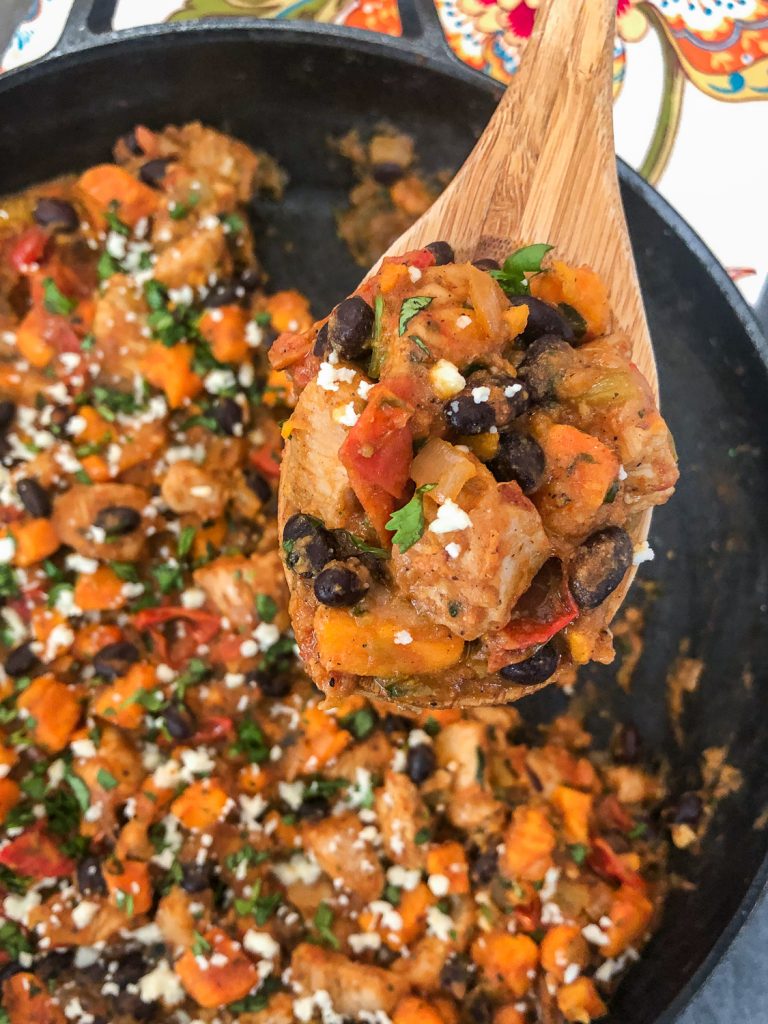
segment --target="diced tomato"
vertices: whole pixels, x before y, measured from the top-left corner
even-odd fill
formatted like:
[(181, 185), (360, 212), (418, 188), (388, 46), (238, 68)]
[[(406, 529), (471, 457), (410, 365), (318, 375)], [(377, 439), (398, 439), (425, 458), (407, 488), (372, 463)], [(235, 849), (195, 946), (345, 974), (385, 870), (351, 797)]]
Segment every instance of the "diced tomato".
[(249, 460), (253, 466), (265, 475), (275, 480), (279, 478), (280, 474), (280, 453), (275, 451), (270, 445), (265, 445), (251, 452), (249, 456)]
[(562, 563), (553, 557), (542, 567), (529, 588), (516, 605), (509, 623), (489, 640), (490, 651), (488, 665), (489, 671), (494, 672), (509, 662), (509, 653), (545, 643), (578, 617), (579, 610), (570, 592)]
[(58, 877), (71, 875), (75, 868), (74, 862), (63, 854), (53, 840), (47, 833), (43, 822), (37, 822), (12, 841), (0, 851), (0, 863), (18, 873), (37, 879)]
[(403, 499), (408, 482), (413, 453), (413, 441), (410, 423), (414, 408), (388, 387), (378, 384), (370, 392), (368, 403), (356, 424), (352, 427), (339, 452), (340, 460), (347, 470), (351, 485), (370, 520), (383, 540), (387, 537), (385, 524), (392, 512)]
[(190, 742), (197, 744), (202, 744), (213, 743), (226, 739), (231, 739), (234, 735), (234, 725), (232, 719), (226, 716), (220, 715), (208, 717), (202, 721), (200, 729), (193, 735)]
[(305, 332), (297, 332), (285, 331), (279, 335), (270, 348), (268, 358), (273, 369), (281, 370), (292, 367), (301, 362), (310, 355), (312, 348), (312, 343), (309, 335)]
[(22, 233), (13, 245), (9, 254), (10, 263), (19, 274), (30, 273), (35, 266), (43, 259), (49, 238), (48, 234), (42, 227), (32, 226)]
[(598, 874), (604, 877), (638, 889), (645, 889), (645, 883), (640, 874), (628, 866), (606, 841), (600, 838), (595, 838), (592, 843), (590, 852), (587, 862), (589, 867)]
[[(138, 611), (134, 617), (134, 624), (137, 629), (149, 631), (153, 641), (155, 651), (159, 657), (173, 667), (178, 667), (195, 655), (198, 647), (209, 643), (220, 630), (221, 621), (219, 616), (203, 611), (187, 609), (179, 606), (165, 606)], [(170, 640), (160, 627), (176, 621), (185, 623), (187, 627), (180, 635)]]
[(382, 263), (398, 263), (423, 269), (435, 265), (435, 257), (431, 250), (424, 248), (412, 250), (400, 255), (391, 257), (385, 257)]

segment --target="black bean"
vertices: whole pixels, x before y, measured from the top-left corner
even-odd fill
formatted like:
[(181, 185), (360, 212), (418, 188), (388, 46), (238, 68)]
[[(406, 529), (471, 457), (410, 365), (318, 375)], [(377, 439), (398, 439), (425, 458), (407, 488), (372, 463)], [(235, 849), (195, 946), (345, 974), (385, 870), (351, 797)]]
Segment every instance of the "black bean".
[(111, 980), (122, 988), (130, 984), (135, 984), (150, 969), (140, 950), (132, 950), (121, 954), (117, 967), (111, 973)]
[(242, 270), (239, 277), (239, 284), (248, 292), (252, 292), (258, 288), (263, 282), (263, 275), (258, 267), (250, 266)]
[(17, 974), (29, 969), (24, 967), (17, 961), (13, 960), (4, 964), (0, 965), (0, 984)]
[(383, 729), (388, 736), (401, 732), (406, 732), (410, 731), (412, 723), (409, 719), (404, 716), (396, 714), (388, 713), (383, 720)]
[(528, 318), (525, 329), (517, 338), (518, 343), (526, 347), (543, 335), (553, 335), (570, 343), (574, 342), (575, 338), (573, 329), (561, 312), (555, 307), (540, 299), (530, 296), (509, 296), (510, 303), (514, 306), (525, 305), (528, 309)]
[(28, 675), (35, 667), (38, 663), (38, 659), (36, 655), (33, 651), (30, 643), (25, 643), (10, 651), (5, 660), (4, 667), (6, 674), (14, 678), (17, 678)]
[(334, 545), (336, 559), (341, 561), (356, 560), (375, 576), (381, 576), (383, 565), (383, 557), (361, 550), (352, 539), (352, 535), (348, 531), (341, 529), (333, 529), (331, 533)]
[(303, 537), (308, 536), (316, 532), (322, 525), (316, 518), (302, 513), (295, 513), (285, 522), (282, 538), (284, 544), (287, 541), (295, 541)]
[(474, 402), (476, 394), (480, 397), (486, 392), (478, 392), (478, 388), (485, 388), (488, 393), (487, 403), (493, 408), (495, 425), (499, 428), (506, 427), (514, 419), (522, 415), (528, 410), (530, 403), (527, 389), (523, 383), (511, 375), (484, 369), (480, 369), (471, 373), (467, 379), (466, 386), (459, 398), (463, 395), (470, 395)]
[(37, 224), (66, 232), (73, 232), (78, 229), (80, 221), (76, 210), (70, 203), (60, 199), (45, 197), (41, 197), (37, 202), (33, 216)]
[(614, 758), (618, 761), (629, 764), (636, 763), (639, 759), (642, 747), (642, 741), (637, 727), (631, 722), (620, 725), (614, 738), (613, 747)]
[(52, 512), (52, 503), (48, 493), (35, 478), (24, 478), (17, 482), (17, 492), (27, 512), (35, 518), (49, 518)]
[(49, 421), (49, 426), (52, 433), (56, 436), (61, 436), (74, 413), (74, 409), (70, 406), (59, 405), (52, 408)]
[(557, 373), (564, 369), (570, 361), (567, 357), (573, 354), (572, 345), (553, 335), (547, 334), (540, 337), (530, 345), (518, 369), (519, 376), (525, 383), (532, 402), (544, 402), (553, 397)]
[(285, 523), (282, 542), (287, 567), (303, 578), (315, 577), (335, 555), (333, 539), (329, 531), (325, 529), (319, 521), (310, 516), (298, 512)]
[(372, 176), (376, 182), (388, 187), (392, 185), (401, 178), (405, 172), (405, 168), (400, 164), (393, 161), (375, 163), (372, 167)]
[(524, 685), (532, 685), (542, 683), (551, 677), (557, 669), (559, 661), (559, 655), (553, 643), (549, 642), (540, 648), (530, 657), (523, 661), (505, 666), (499, 671), (502, 678), (508, 681)]
[(266, 503), (272, 496), (272, 490), (267, 480), (256, 470), (252, 468), (246, 468), (244, 471), (244, 478), (246, 483), (249, 488), (259, 499), (262, 503)]
[(98, 857), (89, 856), (80, 861), (77, 866), (77, 882), (79, 890), (83, 894), (105, 895), (107, 891), (106, 883), (103, 875), (100, 861)]
[(444, 404), (444, 417), (448, 425), (457, 432), (463, 435), (476, 435), (488, 432), (495, 424), (495, 414), (492, 406), (488, 401), (476, 402), (471, 393), (462, 393)]
[(182, 873), (180, 885), (187, 893), (195, 893), (203, 891), (211, 887), (211, 867), (207, 862), (200, 864), (192, 861), (181, 863), (181, 870)]
[(94, 668), (97, 674), (109, 680), (125, 675), (131, 665), (139, 660), (139, 652), (136, 646), (128, 641), (117, 641), (100, 649), (94, 657)]
[(490, 995), (485, 990), (477, 990), (464, 1001), (460, 1017), (461, 1024), (491, 1024), (495, 1010), (494, 1003)]
[(204, 308), (217, 308), (230, 305), (238, 304), (245, 297), (244, 294), (237, 296), (238, 286), (236, 282), (232, 281), (217, 282), (207, 293), (203, 301)]
[(243, 411), (240, 405), (233, 399), (229, 397), (222, 397), (211, 407), (210, 412), (217, 425), (222, 432), (229, 436), (234, 436), (238, 426), (242, 424), (243, 416)]
[(435, 258), (435, 265), (443, 265), (454, 262), (455, 256), (452, 246), (446, 241), (440, 240), (428, 244), (424, 247), (432, 253)]
[(141, 514), (135, 509), (128, 506), (116, 506), (103, 507), (97, 514), (94, 521), (95, 526), (105, 531), (108, 538), (122, 536), (134, 531), (141, 525)]
[(42, 982), (46, 983), (50, 980), (58, 977), (64, 972), (71, 968), (75, 957), (75, 949), (51, 951), (35, 962), (34, 973)]
[(673, 811), (672, 821), (677, 824), (687, 824), (695, 826), (699, 823), (703, 812), (703, 804), (701, 798), (697, 792), (685, 792), (681, 797)]
[(470, 858), (470, 874), (474, 883), (479, 886), (485, 886), (489, 884), (497, 873), (499, 856), (497, 848), (499, 842), (491, 842), (486, 849), (478, 852), (476, 856)]
[(297, 817), (302, 820), (313, 821), (318, 821), (328, 817), (330, 810), (328, 801), (323, 795), (317, 795), (304, 798), (296, 811)]
[(292, 681), (291, 677), (286, 673), (275, 670), (258, 669), (248, 674), (248, 680), (257, 684), (264, 695), (273, 698), (282, 698), (290, 692)]
[(16, 409), (16, 404), (10, 400), (2, 400), (0, 403), (0, 432), (6, 431), (13, 421), (15, 417)]
[(192, 715), (186, 708), (182, 709), (177, 704), (169, 704), (163, 711), (163, 719), (166, 729), (173, 739), (180, 740), (186, 739), (193, 735), (196, 731), (196, 724)]
[(368, 583), (353, 569), (340, 563), (323, 569), (317, 577), (314, 584), (314, 592), (317, 599), (321, 604), (331, 607), (347, 607), (356, 604), (367, 592), (369, 588)]
[(616, 526), (610, 526), (593, 533), (575, 552), (569, 566), (569, 585), (576, 604), (583, 610), (593, 609), (602, 603), (621, 583), (633, 560), (633, 544), (626, 531)]
[(500, 269), (500, 264), (496, 260), (489, 258), (483, 258), (472, 262), (474, 267), (483, 271), (498, 270)]
[(388, 946), (382, 944), (377, 950), (374, 956), (374, 961), (377, 966), (385, 968), (389, 968), (399, 958), (400, 954), (397, 950), (390, 949)]
[(172, 161), (165, 158), (157, 158), (144, 163), (140, 168), (138, 173), (141, 181), (145, 184), (157, 189), (162, 188), (168, 166)]
[(120, 140), (132, 155), (137, 156), (143, 155), (144, 151), (138, 142), (136, 137), (135, 130), (131, 130), (131, 131), (122, 136)]
[(332, 312), (328, 321), (328, 339), (331, 346), (343, 359), (357, 359), (370, 347), (374, 324), (374, 310), (359, 296), (352, 296), (339, 303)]
[(156, 1019), (161, 1008), (159, 1001), (145, 1002), (138, 992), (130, 992), (124, 989), (113, 1000), (114, 1007), (120, 1013), (139, 1022), (148, 1022)]
[(328, 320), (318, 329), (313, 348), (313, 354), (319, 358), (324, 358), (327, 353), (329, 347), (328, 328)]
[(468, 988), (474, 979), (476, 972), (474, 965), (465, 954), (452, 954), (445, 962), (440, 973), (440, 984), (442, 988), (448, 989), (453, 997), (461, 1001), (464, 997)]
[(540, 486), (544, 474), (546, 461), (543, 450), (533, 438), (525, 434), (509, 431), (499, 437), (499, 446), (496, 454), (487, 464), (489, 469), (498, 482), (513, 481), (518, 483), (524, 494), (530, 494)]
[(409, 747), (406, 757), (406, 773), (413, 783), (419, 784), (425, 781), (434, 773), (437, 765), (436, 755), (432, 746), (425, 743), (418, 743)]

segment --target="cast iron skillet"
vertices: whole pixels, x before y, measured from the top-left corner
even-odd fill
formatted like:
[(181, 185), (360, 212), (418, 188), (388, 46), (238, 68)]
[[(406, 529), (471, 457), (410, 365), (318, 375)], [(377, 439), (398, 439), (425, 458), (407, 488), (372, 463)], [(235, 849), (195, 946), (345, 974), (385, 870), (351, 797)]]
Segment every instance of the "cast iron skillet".
[[(706, 747), (726, 745), (745, 778), (741, 793), (722, 802), (700, 856), (676, 855), (674, 867), (697, 884), (693, 891), (672, 896), (658, 934), (615, 996), (612, 1020), (625, 1024), (670, 1024), (713, 968), (750, 912), (768, 878), (768, 833), (752, 826), (768, 804), (768, 716), (763, 711), (768, 672), (768, 631), (763, 627), (768, 599), (768, 460), (761, 444), (768, 435), (768, 347), (745, 303), (702, 243), (653, 190), (622, 165), (623, 193), (659, 363), (663, 405), (679, 446), (683, 473), (676, 499), (655, 514), (651, 539), (658, 556), (639, 575), (658, 584), (658, 597), (648, 605), (645, 649), (629, 695), (614, 684), (612, 669), (585, 673), (599, 685), (600, 709), (592, 725), (604, 736), (615, 719), (636, 721), (650, 749), (671, 761), (676, 795), (698, 785), (700, 753)], [(77, 0), (63, 42), (52, 56), (0, 78), (0, 194), (108, 157), (113, 139), (139, 121), (157, 127), (198, 117), (273, 153), (291, 176), (285, 205), (261, 204), (254, 212), (267, 236), (265, 256), (276, 286), (296, 285), (310, 295), (317, 311), (326, 309), (355, 286), (360, 273), (335, 237), (332, 210), (342, 204), (348, 180), (327, 146), (327, 137), (385, 120), (413, 133), (430, 170), (458, 166), (486, 121), (499, 94), (499, 87), (449, 56), (434, 22), (432, 0), (407, 0), (404, 41), (329, 25), (225, 19), (108, 33), (108, 9)], [(683, 744), (677, 745), (667, 720), (664, 675), (683, 644), (707, 663), (698, 692), (686, 700)], [(530, 719), (551, 715), (565, 703), (560, 693), (544, 691), (521, 706)]]

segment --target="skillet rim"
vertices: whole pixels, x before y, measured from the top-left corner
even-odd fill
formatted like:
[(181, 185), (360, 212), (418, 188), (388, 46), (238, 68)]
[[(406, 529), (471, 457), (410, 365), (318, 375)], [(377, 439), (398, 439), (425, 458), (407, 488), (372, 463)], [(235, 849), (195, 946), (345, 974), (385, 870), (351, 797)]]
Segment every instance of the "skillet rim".
[[(130, 48), (148, 41), (173, 43), (176, 37), (216, 35), (222, 44), (246, 36), (254, 44), (286, 41), (328, 48), (339, 46), (362, 55), (385, 56), (400, 63), (444, 75), (499, 99), (503, 88), (483, 73), (467, 67), (443, 45), (436, 44), (434, 30), (422, 16), (415, 31), (404, 21), (404, 35), (396, 37), (328, 23), (221, 17), (192, 21), (165, 23), (97, 34), (81, 29), (80, 33), (65, 30), (63, 40), (52, 52), (31, 63), (0, 75), (0, 96), (93, 59), (103, 59), (105, 49), (117, 58), (123, 46)], [(757, 316), (704, 241), (660, 193), (618, 157), (619, 179), (660, 217), (707, 273), (724, 301), (736, 317), (748, 341), (768, 374), (768, 342)], [(728, 953), (742, 929), (768, 895), (768, 848), (730, 920), (714, 941), (710, 950), (679, 992), (656, 1019), (653, 1024), (673, 1024), (691, 1003)], [(401, 7), (410, 8), (410, 3), (404, 2)]]

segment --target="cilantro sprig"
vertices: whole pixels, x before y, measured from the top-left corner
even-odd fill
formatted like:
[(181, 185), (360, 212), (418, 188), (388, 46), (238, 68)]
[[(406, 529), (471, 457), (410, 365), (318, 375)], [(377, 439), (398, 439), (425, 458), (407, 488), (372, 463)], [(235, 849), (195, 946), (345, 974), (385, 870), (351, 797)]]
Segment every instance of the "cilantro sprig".
[(436, 483), (424, 484), (417, 489), (410, 501), (400, 509), (394, 512), (386, 524), (386, 529), (393, 532), (393, 543), (397, 545), (402, 554), (416, 543), (423, 535), (425, 528), (425, 523), (423, 507), (423, 495), (437, 487)]
[(493, 270), (489, 272), (498, 282), (507, 295), (528, 295), (530, 290), (526, 274), (531, 273), (535, 274), (542, 272), (542, 261), (546, 255), (553, 247), (544, 243), (537, 243), (519, 249), (508, 256), (500, 270)]
[(399, 316), (398, 329), (400, 337), (404, 335), (409, 324), (417, 314), (430, 305), (433, 300), (431, 296), (413, 296), (406, 299), (402, 303)]

